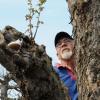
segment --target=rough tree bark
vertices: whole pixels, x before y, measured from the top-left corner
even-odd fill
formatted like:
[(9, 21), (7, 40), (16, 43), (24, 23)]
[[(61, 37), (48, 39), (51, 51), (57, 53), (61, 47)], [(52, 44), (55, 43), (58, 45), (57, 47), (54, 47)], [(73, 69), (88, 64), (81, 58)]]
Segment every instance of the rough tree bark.
[(78, 83), (79, 96), (79, 100), (100, 100), (100, 0), (68, 0), (68, 4), (71, 15), (73, 28), (75, 36), (76, 47), (75, 51), (76, 55), (76, 62), (77, 68), (76, 66), (76, 71), (78, 78), (77, 85)]
[[(52, 66), (51, 62), (51, 58), (46, 54), (45, 47), (42, 45), (37, 45), (34, 40), (29, 38), (14, 28), (10, 26), (6, 26), (4, 30), (0, 32), (0, 63), (11, 73), (18, 84), (21, 91), (22, 91), (23, 99), (26, 100), (69, 100), (67, 90), (62, 84), (59, 80), (57, 76), (53, 70), (51, 66)], [(12, 49), (8, 47), (8, 43), (9, 43), (12, 41), (14, 41), (18, 39), (22, 39), (23, 41), (21, 47), (17, 51), (17, 47), (16, 49)]]

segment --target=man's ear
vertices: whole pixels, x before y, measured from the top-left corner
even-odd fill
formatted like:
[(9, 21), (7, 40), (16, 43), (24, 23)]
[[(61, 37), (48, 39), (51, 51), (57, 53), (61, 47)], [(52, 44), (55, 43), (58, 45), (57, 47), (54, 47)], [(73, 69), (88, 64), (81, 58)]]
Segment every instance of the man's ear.
[(58, 58), (58, 53), (56, 53), (56, 54)]
[(57, 54), (58, 59), (60, 59), (60, 56), (57, 52), (56, 56)]

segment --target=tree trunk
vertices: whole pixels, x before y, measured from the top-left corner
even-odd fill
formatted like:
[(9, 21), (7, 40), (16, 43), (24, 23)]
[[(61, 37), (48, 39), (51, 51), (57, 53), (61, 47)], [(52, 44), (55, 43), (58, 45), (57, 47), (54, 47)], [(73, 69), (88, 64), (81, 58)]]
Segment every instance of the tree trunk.
[[(10, 26), (7, 26), (0, 34), (0, 63), (12, 74), (19, 86), (23, 96), (24, 100), (69, 100), (67, 90), (60, 81), (55, 73), (52, 68), (51, 59), (46, 53), (45, 48), (42, 44), (41, 46), (36, 44), (35, 41), (27, 36), (23, 35), (22, 33), (18, 31), (14, 28)], [(8, 44), (12, 41), (18, 40), (16, 39), (19, 39), (23, 41), (21, 45), (20, 49), (18, 49), (18, 46), (11, 48), (9, 48)]]
[(76, 47), (75, 48), (76, 58), (76, 62), (77, 68), (76, 66), (76, 71), (78, 78), (77, 82), (78, 86), (79, 96), (79, 100), (100, 100), (100, 0), (68, 0), (69, 9), (72, 17), (72, 22), (75, 38)]

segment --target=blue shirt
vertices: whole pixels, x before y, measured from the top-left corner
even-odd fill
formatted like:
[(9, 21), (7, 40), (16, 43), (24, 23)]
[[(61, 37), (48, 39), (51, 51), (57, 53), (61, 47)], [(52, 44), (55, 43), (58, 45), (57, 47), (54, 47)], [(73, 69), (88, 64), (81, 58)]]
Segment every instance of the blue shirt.
[(68, 69), (60, 65), (61, 66), (53, 66), (54, 69), (59, 76), (59, 78), (63, 81), (64, 85), (68, 88), (68, 92), (71, 99), (72, 100), (78, 100), (78, 95), (76, 81), (76, 77), (71, 69)]

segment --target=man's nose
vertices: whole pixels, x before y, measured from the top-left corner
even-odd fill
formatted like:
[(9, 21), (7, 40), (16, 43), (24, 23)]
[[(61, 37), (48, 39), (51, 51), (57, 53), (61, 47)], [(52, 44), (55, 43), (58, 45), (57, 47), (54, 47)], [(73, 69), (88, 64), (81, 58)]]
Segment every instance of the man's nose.
[(67, 43), (62, 42), (61, 45), (61, 47), (66, 46), (67, 46)]

